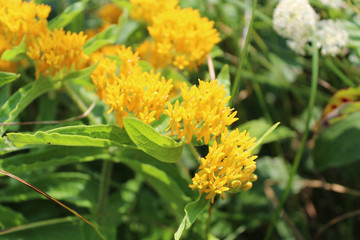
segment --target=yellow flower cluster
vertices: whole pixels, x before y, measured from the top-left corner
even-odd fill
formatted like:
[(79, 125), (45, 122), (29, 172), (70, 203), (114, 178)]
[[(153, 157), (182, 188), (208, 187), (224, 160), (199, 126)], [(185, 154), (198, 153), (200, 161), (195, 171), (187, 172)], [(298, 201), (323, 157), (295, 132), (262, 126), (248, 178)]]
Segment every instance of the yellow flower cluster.
[(86, 31), (86, 35), (90, 38), (94, 36), (98, 33), (101, 32), (112, 24), (117, 24), (118, 22), (119, 17), (122, 15), (123, 11), (117, 5), (113, 3), (109, 3), (98, 10), (97, 14), (103, 21), (103, 22), (101, 26), (97, 28), (87, 29)]
[(146, 43), (140, 46), (138, 50), (142, 58), (147, 59), (153, 64), (156, 69), (171, 64), (182, 70), (185, 68), (194, 69), (205, 62), (207, 54), (209, 54), (213, 46), (220, 41), (218, 32), (213, 28), (214, 22), (210, 21), (206, 18), (202, 18), (197, 10), (191, 8), (181, 9), (178, 7), (171, 10), (165, 11), (158, 14), (154, 17), (152, 25), (148, 27), (149, 33), (153, 40), (152, 42)]
[(152, 23), (153, 17), (162, 12), (165, 12), (174, 9), (178, 4), (178, 0), (130, 0), (130, 1), (134, 7), (133, 11), (131, 12), (131, 16), (132, 18), (140, 21), (144, 21), (148, 23)]
[(25, 34), (28, 37), (36, 37), (47, 29), (47, 18), (51, 10), (49, 6), (43, 4), (37, 5), (32, 1), (29, 2), (20, 0), (0, 0), (0, 35), (5, 36), (9, 43), (15, 46), (19, 44)]
[[(49, 6), (43, 4), (37, 5), (32, 1), (29, 2), (20, 0), (0, 0), (0, 57), (4, 51), (18, 45), (25, 35), (26, 37), (25, 41), (27, 45), (33, 41), (33, 39), (43, 32), (47, 31), (47, 18), (51, 10)], [(8, 61), (0, 60), (0, 70), (7, 71), (15, 71), (16, 64)]]
[(34, 42), (29, 48), (27, 53), (30, 58), (35, 61), (36, 71), (36, 78), (40, 78), (39, 77), (40, 72), (46, 76), (50, 75), (54, 76), (56, 72), (61, 71), (65, 66), (68, 70), (73, 64), (76, 69), (80, 69), (88, 57), (83, 51), (83, 46), (87, 37), (81, 32), (78, 34), (69, 32), (71, 31), (66, 32), (62, 29), (55, 29), (53, 32), (49, 31), (41, 34)]
[(117, 56), (121, 63), (119, 74), (116, 74), (117, 65), (117, 61), (112, 61), (108, 58), (102, 58), (91, 76), (96, 88), (97, 93), (100, 99), (104, 99), (105, 103), (111, 107), (108, 113), (114, 111), (117, 122), (122, 129), (123, 125), (123, 118), (131, 113), (146, 123), (150, 123), (156, 119), (159, 119), (161, 114), (164, 110), (170, 91), (172, 87), (171, 80), (167, 81), (164, 77), (160, 77), (160, 74), (155, 74), (152, 70), (150, 73), (146, 72), (142, 72), (142, 68), (138, 64), (138, 53), (133, 53), (130, 48), (123, 46), (119, 46), (116, 52)]
[(181, 95), (184, 101), (180, 104), (177, 100), (174, 105), (169, 102), (167, 104), (168, 109), (163, 112), (170, 117), (169, 126), (171, 137), (176, 132), (179, 139), (185, 136), (189, 144), (194, 134), (197, 138), (198, 141), (203, 138), (206, 145), (212, 136), (214, 138), (218, 136), (225, 131), (227, 127), (237, 120), (235, 117), (237, 112), (234, 112), (228, 107), (226, 105), (230, 98), (225, 96), (226, 92), (223, 85), (220, 87), (217, 80), (206, 82), (199, 80), (199, 86), (193, 86), (189, 88), (185, 85), (182, 86), (181, 91)]
[(211, 199), (212, 204), (217, 193), (224, 199), (226, 198), (225, 191), (235, 192), (246, 191), (252, 189), (252, 182), (257, 180), (257, 176), (253, 174), (256, 168), (255, 160), (258, 156), (251, 156), (251, 149), (254, 145), (255, 138), (250, 138), (249, 134), (244, 131), (240, 133), (237, 129), (229, 133), (227, 129), (221, 134), (221, 139), (219, 145), (216, 140), (211, 148), (209, 146), (209, 152), (205, 158), (201, 158), (202, 163), (199, 168), (201, 170), (196, 174), (192, 180), (193, 183), (188, 186), (193, 190), (198, 189), (200, 194), (205, 193), (207, 194), (205, 198)]
[(117, 24), (119, 18), (122, 14), (122, 9), (119, 8), (116, 4), (112, 3), (111, 3), (109, 4), (108, 4), (99, 9), (98, 14), (104, 21), (107, 24)]

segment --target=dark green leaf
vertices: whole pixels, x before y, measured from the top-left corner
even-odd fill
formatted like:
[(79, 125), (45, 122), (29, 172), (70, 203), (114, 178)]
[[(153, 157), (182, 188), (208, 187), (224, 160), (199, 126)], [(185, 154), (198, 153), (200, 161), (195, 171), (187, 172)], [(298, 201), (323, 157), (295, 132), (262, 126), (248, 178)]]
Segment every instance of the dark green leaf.
[[(11, 96), (8, 100), (2, 107), (0, 110), (0, 122), (5, 123), (13, 121), (22, 111), (24, 109), (35, 99), (39, 96), (48, 91), (57, 89), (61, 86), (60, 82), (54, 82), (47, 78), (42, 78), (37, 80), (26, 85), (25, 87), (21, 88)], [(0, 126), (0, 134), (4, 133), (9, 126)]]
[(77, 2), (67, 7), (64, 11), (64, 12), (54, 18), (48, 23), (48, 27), (50, 30), (63, 28), (64, 27), (73, 21), (74, 18), (83, 11), (88, 1), (89, 0), (84, 0), (80, 2)]
[(138, 119), (130, 117), (126, 117), (124, 120), (124, 126), (129, 136), (136, 145), (143, 151), (161, 161), (170, 163), (174, 163), (178, 161), (181, 157), (183, 145), (166, 136), (164, 136), (157, 132), (154, 128)]
[(15, 174), (37, 170), (55, 167), (67, 165), (75, 163), (86, 162), (102, 159), (109, 160), (110, 158), (109, 152), (102, 148), (86, 147), (47, 147), (47, 148), (38, 150), (23, 154), (18, 154), (4, 159), (0, 159), (0, 168), (4, 169), (4, 170)]
[(2, 87), (2, 86), (15, 80), (20, 77), (20, 74), (9, 73), (5, 72), (0, 72), (0, 87)]
[(185, 230), (189, 229), (190, 227), (196, 220), (209, 204), (209, 200), (206, 200), (204, 196), (200, 196), (197, 200), (187, 204), (184, 210), (185, 211), (185, 215), (177, 231), (174, 235), (175, 240), (179, 240), (180, 239), (183, 232)]
[(84, 52), (89, 55), (90, 54), (94, 52), (98, 49), (102, 47), (107, 45), (114, 44), (118, 36), (119, 30), (119, 26), (117, 25), (111, 25), (104, 30), (88, 40), (85, 44), (84, 47)]
[(10, 208), (3, 206), (0, 205), (0, 229), (4, 229), (17, 226), (25, 223), (26, 221), (24, 217), (21, 213), (16, 212)]
[[(40, 177), (32, 177), (29, 181), (32, 185), (38, 188), (58, 200), (66, 200), (80, 207), (92, 208), (97, 200), (97, 183), (93, 180), (91, 180), (90, 176), (86, 174), (77, 172), (61, 172), (57, 173), (52, 173), (49, 175), (44, 175)], [(0, 190), (1, 197), (0, 202), (20, 202), (35, 199), (43, 198), (43, 196), (32, 189), (27, 187), (22, 184), (14, 184)]]
[(120, 129), (118, 126), (106, 125), (88, 126), (82, 125), (80, 126), (70, 126), (54, 129), (47, 131), (40, 131), (33, 133), (8, 133), (7, 136), (10, 142), (12, 142), (15, 146), (20, 147), (37, 144), (71, 146), (87, 146), (98, 147), (121, 146), (133, 145), (131, 140), (124, 129)]
[(161, 196), (169, 202), (174, 208), (180, 212), (185, 205), (188, 200), (189, 202), (189, 197), (187, 197), (179, 186), (177, 181), (166, 171), (151, 164), (145, 163), (147, 158), (148, 159), (152, 157), (144, 154), (140, 155), (144, 162), (138, 161), (133, 157), (125, 157), (124, 155), (120, 155), (118, 159), (120, 162), (125, 164), (139, 174), (143, 176), (145, 181), (151, 185), (158, 193)]
[(315, 141), (315, 145), (313, 153), (315, 166), (320, 170), (325, 169), (329, 167), (340, 167), (360, 160), (360, 112), (356, 112), (349, 115), (344, 119), (332, 125), (328, 128), (322, 132), (322, 133)]

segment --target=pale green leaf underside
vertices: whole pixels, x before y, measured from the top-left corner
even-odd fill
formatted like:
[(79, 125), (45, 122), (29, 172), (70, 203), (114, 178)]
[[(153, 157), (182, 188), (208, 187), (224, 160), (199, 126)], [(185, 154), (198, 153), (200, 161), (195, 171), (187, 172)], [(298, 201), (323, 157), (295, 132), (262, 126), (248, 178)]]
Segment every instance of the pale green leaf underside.
[(79, 126), (72, 126), (62, 127), (46, 131), (39, 131), (35, 133), (8, 133), (7, 138), (17, 147), (22, 147), (28, 145), (46, 144), (47, 145), (76, 146), (106, 147), (115, 146), (130, 146), (135, 147), (126, 133), (125, 130), (121, 129), (117, 126), (109, 125), (103, 125), (91, 126), (81, 125)]
[(126, 117), (124, 120), (124, 126), (129, 136), (136, 145), (142, 150), (153, 157), (163, 162), (174, 163), (181, 159), (183, 145), (166, 136), (164, 136), (157, 132), (154, 128), (138, 119), (130, 117)]

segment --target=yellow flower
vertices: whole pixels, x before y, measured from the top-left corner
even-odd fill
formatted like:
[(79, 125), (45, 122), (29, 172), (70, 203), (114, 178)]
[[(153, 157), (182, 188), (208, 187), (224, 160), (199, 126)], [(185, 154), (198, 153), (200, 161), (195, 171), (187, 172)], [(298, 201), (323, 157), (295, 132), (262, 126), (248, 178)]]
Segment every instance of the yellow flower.
[(13, 46), (17, 46), (26, 34), (26, 42), (31, 41), (31, 40), (47, 30), (47, 18), (51, 10), (49, 6), (43, 4), (37, 5), (32, 1), (29, 2), (20, 0), (0, 0), (0, 36), (6, 36), (7, 41)]
[[(205, 62), (207, 56), (210, 52), (214, 45), (220, 41), (219, 34), (216, 29), (213, 28), (215, 22), (209, 21), (206, 17), (201, 17), (199, 11), (190, 8), (182, 9), (178, 7), (173, 9), (159, 13), (153, 19), (152, 25), (148, 27), (149, 34), (153, 39), (152, 45), (148, 45), (150, 55), (150, 62), (158, 62), (151, 59), (154, 55), (154, 58), (158, 59), (159, 55), (166, 60), (165, 64), (171, 64), (182, 70), (186, 68), (193, 69), (197, 69), (197, 67)], [(152, 54), (156, 50), (157, 54)]]
[(225, 192), (237, 192), (250, 190), (252, 186), (252, 182), (257, 180), (257, 177), (254, 173), (256, 166), (255, 160), (257, 156), (251, 156), (251, 149), (254, 145), (255, 138), (250, 138), (250, 135), (244, 131), (240, 133), (237, 129), (229, 133), (227, 129), (225, 129), (220, 138), (220, 144), (215, 140), (213, 146), (209, 147), (209, 152), (206, 157), (201, 159), (202, 163), (199, 168), (200, 172), (196, 173), (189, 187), (193, 190), (198, 189), (200, 194), (207, 193), (205, 199), (211, 199), (212, 204), (217, 194), (224, 199), (225, 197)]
[[(99, 98), (104, 100), (106, 104), (110, 107), (109, 113), (114, 111), (117, 122), (123, 128), (123, 118), (131, 113), (146, 123), (150, 123), (156, 119), (159, 119), (161, 114), (165, 110), (165, 105), (169, 97), (169, 94), (172, 87), (171, 80), (167, 80), (159, 74), (155, 74), (154, 71), (149, 72), (142, 72), (142, 68), (138, 64), (138, 52), (133, 53), (130, 47), (121, 46), (117, 46), (114, 51), (119, 62), (115, 60), (112, 61), (108, 58), (101, 58), (91, 77), (96, 87)], [(116, 73), (118, 64), (121, 64), (118, 75)]]
[(152, 70), (150, 73), (146, 72), (133, 72), (128, 75), (121, 74), (120, 79), (119, 77), (115, 83), (106, 85), (104, 100), (110, 106), (110, 110), (115, 112), (116, 119), (120, 127), (123, 127), (123, 117), (127, 116), (130, 112), (134, 114), (146, 123), (150, 123), (154, 120), (159, 118), (164, 109), (171, 87), (172, 87), (171, 80), (167, 81), (164, 77), (160, 78), (160, 74), (155, 74)]
[(54, 76), (56, 72), (58, 72), (65, 67), (69, 70), (71, 66), (75, 66), (76, 69), (80, 69), (88, 57), (83, 51), (83, 46), (87, 37), (81, 32), (78, 34), (69, 32), (71, 31), (66, 32), (62, 29), (55, 29), (53, 32), (49, 31), (41, 34), (39, 38), (30, 45), (27, 54), (31, 59), (35, 61), (36, 71), (36, 78), (39, 78), (40, 72), (46, 76), (50, 75)]
[(170, 135), (172, 136), (176, 131), (179, 139), (185, 136), (189, 144), (194, 134), (197, 138), (198, 141), (203, 138), (206, 145), (212, 137), (213, 139), (221, 134), (227, 127), (237, 120), (236, 116), (236, 112), (234, 112), (228, 107), (226, 105), (230, 98), (225, 96), (226, 92), (223, 85), (220, 87), (217, 80), (206, 82), (199, 80), (199, 87), (194, 86), (190, 88), (188, 88), (185, 83), (181, 89), (181, 95), (184, 101), (180, 105), (178, 101), (173, 105), (171, 103), (167, 103), (168, 109), (163, 112), (170, 117), (169, 126), (168, 130), (171, 129)]
[(115, 4), (113, 2), (102, 7), (98, 10), (98, 15), (103, 19), (105, 23), (110, 24), (117, 24), (118, 20), (118, 19), (122, 14), (122, 9), (121, 9)]
[(134, 19), (142, 21), (142, 20), (148, 23), (152, 22), (153, 17), (162, 12), (166, 12), (167, 11), (175, 8), (178, 4), (178, 0), (130, 0), (130, 1), (134, 7), (133, 11), (131, 13), (131, 17)]
[(158, 53), (158, 50), (153, 42), (147, 41), (145, 41), (139, 45), (136, 49), (136, 50), (139, 54), (140, 58), (146, 61), (150, 62), (151, 65), (156, 69), (165, 67), (169, 65), (169, 58), (168, 54), (162, 54)]

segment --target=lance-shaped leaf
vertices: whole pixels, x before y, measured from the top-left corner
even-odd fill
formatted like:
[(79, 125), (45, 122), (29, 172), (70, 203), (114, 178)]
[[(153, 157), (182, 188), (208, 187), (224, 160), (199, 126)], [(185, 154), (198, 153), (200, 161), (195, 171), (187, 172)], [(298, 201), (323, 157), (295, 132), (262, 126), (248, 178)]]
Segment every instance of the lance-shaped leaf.
[(196, 220), (209, 204), (209, 200), (206, 200), (204, 196), (200, 196), (198, 199), (186, 205), (184, 211), (185, 211), (185, 215), (177, 231), (174, 235), (175, 240), (179, 240), (180, 239), (183, 232), (185, 230), (189, 229), (190, 227)]
[(52, 30), (56, 28), (58, 29), (66, 26), (73, 21), (75, 17), (83, 11), (88, 1), (89, 0), (84, 0), (80, 2), (77, 2), (69, 6), (59, 15), (51, 20), (48, 24), (48, 28)]
[(20, 74), (17, 74), (5, 72), (0, 72), (0, 87), (2, 87), (2, 86), (15, 80), (20, 77)]
[[(56, 82), (49, 80), (51, 79), (41, 77), (41, 78), (37, 80), (26, 85), (25, 87), (21, 88), (11, 96), (5, 104), (1, 107), (0, 112), (0, 122), (5, 123), (13, 121), (22, 111), (24, 109), (35, 99), (39, 96), (48, 91), (56, 89), (60, 87), (60, 82)], [(6, 130), (8, 126), (0, 126), (0, 134), (3, 134)]]
[(25, 50), (26, 52), (25, 45), (25, 37), (23, 37), (23, 38), (19, 45), (7, 50), (1, 55), (1, 59), (8, 61), (12, 61), (19, 60), (18, 57), (19, 59), (21, 55), (25, 56)]
[(46, 147), (48, 148), (43, 148), (36, 151), (32, 151), (28, 153), (20, 154), (15, 155), (4, 159), (0, 159), (0, 168), (15, 174), (33, 171), (67, 165), (75, 163), (88, 162), (100, 159), (103, 160), (110, 160), (111, 157), (107, 150), (102, 148), (86, 147)]
[(8, 133), (7, 136), (8, 140), (13, 143), (17, 147), (22, 147), (28, 145), (40, 144), (68, 146), (84, 146), (99, 147), (122, 146), (128, 146), (135, 147), (124, 129), (120, 129), (118, 126), (108, 125), (103, 125), (91, 126), (82, 125), (78, 126), (72, 126), (62, 127), (46, 131), (40, 131), (33, 133)]
[(129, 136), (134, 143), (142, 150), (151, 156), (161, 161), (171, 163), (175, 163), (181, 158), (183, 145), (166, 136), (164, 136), (157, 132), (154, 128), (138, 119), (130, 117), (126, 117), (124, 120), (124, 126)]

